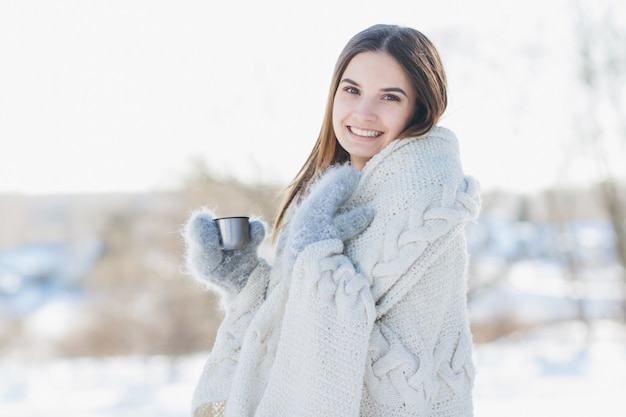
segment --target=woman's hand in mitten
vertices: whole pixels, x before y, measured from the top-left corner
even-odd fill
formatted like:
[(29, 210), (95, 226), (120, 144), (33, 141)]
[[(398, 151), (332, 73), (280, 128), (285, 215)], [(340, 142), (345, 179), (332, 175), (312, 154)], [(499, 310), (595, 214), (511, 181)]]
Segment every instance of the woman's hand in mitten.
[(250, 237), (248, 245), (242, 249), (228, 250), (222, 249), (220, 242), (219, 230), (210, 211), (204, 209), (193, 214), (184, 227), (183, 234), (186, 245), (186, 265), (189, 272), (197, 279), (207, 284), (211, 284), (232, 294), (237, 294), (245, 285), (251, 273), (259, 263), (257, 252), (258, 247), (265, 237), (265, 224), (259, 220), (252, 220), (249, 226)]
[(287, 254), (290, 260), (290, 273), (293, 263), (298, 256), (308, 245), (322, 240), (331, 239), (349, 240), (364, 231), (374, 218), (374, 210), (368, 207), (359, 207), (340, 213), (339, 208), (345, 203), (352, 194), (359, 182), (359, 172), (347, 164), (336, 167), (331, 167), (312, 185), (309, 195), (305, 197), (300, 206), (296, 207), (290, 223), (286, 246)]

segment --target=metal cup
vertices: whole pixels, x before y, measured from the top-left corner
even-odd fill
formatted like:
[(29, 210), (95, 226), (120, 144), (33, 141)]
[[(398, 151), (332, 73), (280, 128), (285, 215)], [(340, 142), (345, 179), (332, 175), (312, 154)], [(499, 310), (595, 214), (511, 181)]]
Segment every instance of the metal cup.
[(249, 218), (244, 216), (237, 216), (235, 217), (227, 217), (215, 219), (217, 225), (220, 233), (220, 242), (223, 249), (229, 250), (242, 249), (249, 243)]

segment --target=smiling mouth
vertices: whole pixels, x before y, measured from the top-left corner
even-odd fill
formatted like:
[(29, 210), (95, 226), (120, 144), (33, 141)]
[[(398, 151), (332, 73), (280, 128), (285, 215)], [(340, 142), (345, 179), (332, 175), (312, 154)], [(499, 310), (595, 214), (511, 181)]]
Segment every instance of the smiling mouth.
[(349, 131), (354, 134), (359, 136), (371, 138), (375, 138), (382, 135), (384, 133), (383, 132), (375, 130), (365, 130), (357, 128), (352, 126), (348, 126)]

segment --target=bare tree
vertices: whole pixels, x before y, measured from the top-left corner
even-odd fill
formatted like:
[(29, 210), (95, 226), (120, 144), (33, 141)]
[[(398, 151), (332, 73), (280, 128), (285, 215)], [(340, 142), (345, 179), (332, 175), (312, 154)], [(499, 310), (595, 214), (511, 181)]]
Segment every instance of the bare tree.
[[(618, 260), (626, 271), (626, 203), (624, 195), (624, 178), (620, 177), (619, 169), (623, 169), (623, 157), (626, 153), (626, 113), (624, 107), (626, 92), (626, 26), (618, 24), (620, 17), (618, 7), (619, 2), (596, 2), (577, 0), (573, 2), (577, 18), (575, 30), (579, 62), (579, 76), (583, 89), (586, 106), (582, 116), (579, 131), (585, 148), (594, 160), (602, 186), (600, 188), (606, 214), (612, 225), (614, 231), (616, 252)], [(623, 156), (616, 164), (615, 154)]]

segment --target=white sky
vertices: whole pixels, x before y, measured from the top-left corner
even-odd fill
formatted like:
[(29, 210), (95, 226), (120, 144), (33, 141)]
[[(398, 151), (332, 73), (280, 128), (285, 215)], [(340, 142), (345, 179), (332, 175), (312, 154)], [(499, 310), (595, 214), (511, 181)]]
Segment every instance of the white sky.
[[(579, 181), (589, 176), (589, 162), (575, 145), (575, 125), (582, 108), (577, 91), (572, 32), (574, 0), (530, 0), (522, 3), (497, 0), (461, 1), (408, 1), (322, 0), (307, 2), (269, 0), (207, 1), (104, 0), (2, 1), (0, 5), (0, 192), (44, 193), (152, 190), (176, 186), (189, 171), (193, 158), (203, 158), (214, 172), (250, 181), (275, 181), (284, 186), (305, 160), (318, 132), (331, 73), (339, 51), (353, 34), (377, 22), (412, 26), (427, 34), (440, 50), (450, 82), (450, 106), (441, 124), (453, 129), (459, 138), (466, 171), (478, 177), (485, 189), (500, 188), (526, 192), (553, 184), (565, 166), (568, 181)], [(623, 11), (617, 0), (587, 1), (591, 4), (608, 3)]]

